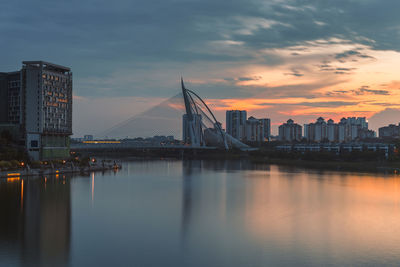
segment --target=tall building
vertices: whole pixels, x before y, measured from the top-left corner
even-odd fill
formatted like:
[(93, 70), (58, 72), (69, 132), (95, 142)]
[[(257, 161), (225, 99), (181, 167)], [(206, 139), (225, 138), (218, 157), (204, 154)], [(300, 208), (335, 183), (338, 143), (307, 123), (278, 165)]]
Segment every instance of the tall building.
[(264, 141), (264, 126), (261, 121), (251, 116), (246, 120), (245, 131), (246, 141), (255, 142), (259, 142)]
[(258, 120), (262, 123), (264, 131), (264, 141), (270, 141), (271, 137), (271, 120), (268, 118), (262, 118), (264, 119), (260, 119)]
[[(2, 96), (0, 112), (1, 110), (0, 121), (3, 124), (10, 124), (19, 125), (21, 141), (25, 144), (29, 156), (34, 160), (43, 160), (61, 158), (65, 158), (69, 156), (69, 136), (72, 135), (72, 74), (70, 68), (42, 61), (24, 61), (21, 71), (0, 74), (0, 95), (3, 96), (7, 95), (6, 101)], [(8, 106), (6, 115), (4, 105)]]
[(319, 117), (315, 123), (305, 124), (304, 127), (304, 137), (309, 141), (316, 142), (320, 142), (328, 139), (327, 132), (327, 124), (323, 118)]
[(251, 116), (246, 120), (245, 131), (245, 135), (246, 141), (253, 142), (262, 142), (269, 141), (270, 137), (270, 119), (264, 118), (266, 119), (258, 119)]
[(287, 122), (279, 126), (279, 140), (282, 141), (292, 142), (295, 141), (300, 141), (302, 137), (302, 126), (298, 124), (294, 123), (295, 122), (291, 119), (290, 118)]
[(389, 125), (384, 127), (379, 128), (379, 137), (382, 138), (400, 138), (400, 122), (398, 125), (392, 124)]
[(226, 111), (226, 132), (233, 137), (237, 139), (242, 141), (245, 140), (245, 136), (246, 132), (245, 131), (247, 116), (247, 112), (244, 110), (228, 110), (230, 111)]
[(357, 117), (342, 118), (339, 123), (335, 124), (333, 120), (330, 118), (326, 124), (325, 120), (320, 116), (315, 123), (305, 124), (304, 127), (304, 135), (308, 141), (315, 142), (322, 142), (326, 141), (333, 142), (347, 142), (362, 139), (374, 138), (375, 134), (372, 130), (368, 130), (368, 123), (365, 117)]
[(336, 142), (338, 139), (339, 131), (338, 124), (335, 124), (333, 120), (331, 119), (329, 119), (327, 125), (327, 138), (329, 142)]
[(338, 126), (338, 141), (341, 142), (347, 142), (362, 138), (362, 134), (360, 133), (367, 131), (368, 133), (368, 123), (365, 117), (349, 117), (346, 119), (347, 118), (342, 118), (339, 123)]

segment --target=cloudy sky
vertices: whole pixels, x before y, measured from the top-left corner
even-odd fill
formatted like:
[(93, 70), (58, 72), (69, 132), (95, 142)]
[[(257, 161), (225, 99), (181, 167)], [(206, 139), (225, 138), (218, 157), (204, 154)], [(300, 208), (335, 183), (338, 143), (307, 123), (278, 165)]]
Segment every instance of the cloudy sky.
[(320, 116), (337, 120), (344, 116), (367, 116), (375, 125), (399, 121), (400, 95), (399, 65), (400, 61), (400, 0), (233, 0), (229, 1), (209, 0), (145, 0), (89, 0), (49, 1), (15, 0), (0, 2), (0, 71), (10, 71), (20, 68), (23, 60), (45, 60), (71, 67), (74, 74), (74, 134), (91, 133), (96, 134), (178, 93), (180, 75), (184, 76), (188, 86), (207, 100), (223, 122), (225, 109), (247, 109), (249, 115), (271, 118), (275, 126), (291, 117), (300, 124), (314, 120)]

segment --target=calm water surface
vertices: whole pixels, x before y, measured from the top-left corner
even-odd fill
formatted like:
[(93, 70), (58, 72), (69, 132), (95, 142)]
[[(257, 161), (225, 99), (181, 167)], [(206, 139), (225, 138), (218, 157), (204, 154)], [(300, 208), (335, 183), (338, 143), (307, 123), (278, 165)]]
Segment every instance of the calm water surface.
[(65, 176), (0, 180), (0, 266), (188, 266), (256, 266), (387, 265), (400, 266), (400, 177), (369, 174), (322, 172), (269, 165), (256, 165), (243, 161), (140, 161), (123, 163), (123, 169), (118, 172), (94, 173), (87, 176)]

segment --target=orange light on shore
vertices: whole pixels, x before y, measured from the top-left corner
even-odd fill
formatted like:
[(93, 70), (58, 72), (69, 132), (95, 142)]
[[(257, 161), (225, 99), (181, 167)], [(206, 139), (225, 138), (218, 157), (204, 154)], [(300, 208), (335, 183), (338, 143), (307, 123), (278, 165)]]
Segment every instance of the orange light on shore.
[(100, 141), (83, 141), (83, 143), (90, 144), (119, 144), (122, 142), (118, 141), (104, 141), (98, 140)]
[(7, 182), (16, 182), (20, 180), (20, 177), (16, 177), (12, 178), (7, 178)]
[(12, 176), (10, 177), (15, 176), (20, 176), (20, 173), (8, 173), (7, 176), (9, 177)]

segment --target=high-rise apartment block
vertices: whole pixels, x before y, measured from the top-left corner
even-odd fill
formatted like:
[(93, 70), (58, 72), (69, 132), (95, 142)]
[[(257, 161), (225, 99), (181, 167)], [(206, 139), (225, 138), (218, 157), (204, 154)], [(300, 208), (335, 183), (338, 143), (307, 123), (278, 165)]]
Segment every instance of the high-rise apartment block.
[(228, 110), (230, 111), (226, 111), (226, 132), (233, 137), (239, 140), (245, 140), (245, 129), (247, 117), (247, 112), (244, 110)]
[(382, 138), (400, 138), (400, 122), (398, 125), (392, 124), (389, 125), (384, 127), (379, 128), (379, 137)]
[(258, 119), (252, 116), (247, 119), (247, 112), (243, 110), (231, 110), (226, 112), (226, 132), (237, 139), (242, 141), (257, 142), (262, 142), (270, 140), (271, 132), (270, 119), (266, 118)]
[(326, 124), (325, 120), (320, 116), (315, 123), (305, 124), (304, 127), (304, 135), (307, 140), (313, 142), (346, 142), (353, 141), (359, 139), (373, 138), (375, 136), (374, 132), (368, 129), (368, 123), (365, 117), (354, 117), (342, 118), (339, 123), (335, 124), (333, 120), (330, 118)]
[(20, 142), (25, 144), (29, 156), (34, 160), (41, 160), (61, 158), (65, 158), (69, 156), (69, 136), (72, 135), (72, 74), (70, 68), (42, 61), (24, 61), (21, 71), (6, 73), (0, 73), (0, 96), (2, 96), (0, 101), (0, 123), (9, 125), (12, 124), (19, 128), (19, 136)]
[(302, 139), (302, 126), (298, 124), (294, 123), (295, 122), (291, 119), (290, 118), (287, 122), (279, 126), (279, 140), (288, 142), (299, 141)]
[(245, 131), (246, 141), (253, 142), (262, 142), (269, 141), (270, 137), (270, 119), (257, 119), (252, 116), (251, 115), (246, 121)]

